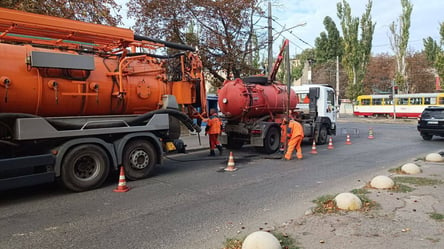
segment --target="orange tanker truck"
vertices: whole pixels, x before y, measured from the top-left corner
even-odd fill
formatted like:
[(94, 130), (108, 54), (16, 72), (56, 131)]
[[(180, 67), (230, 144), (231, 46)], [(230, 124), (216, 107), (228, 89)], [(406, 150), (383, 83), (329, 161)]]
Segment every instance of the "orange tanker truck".
[[(336, 135), (336, 118), (335, 93), (332, 87), (318, 84), (311, 84), (289, 87), (276, 80), (276, 75), (283, 58), (284, 49), (289, 45), (289, 41), (285, 40), (272, 70), (268, 76), (253, 76), (231, 80), (226, 80), (218, 93), (218, 104), (222, 113), (224, 128), (220, 138), (221, 143), (229, 148), (238, 149), (245, 144), (256, 146), (260, 151), (270, 154), (275, 152), (279, 149), (281, 138), (280, 125), (284, 117), (292, 116), (298, 119), (304, 129), (304, 136), (309, 139), (314, 140), (319, 144), (326, 143), (328, 135)], [(306, 97), (309, 102), (299, 102)]]
[(186, 45), (153, 39), (135, 34), (128, 29), (99, 25), (0, 8), (0, 190), (52, 181), (59, 178), (66, 187), (75, 191), (83, 191), (99, 187), (106, 179), (110, 170), (116, 170), (123, 165), (127, 179), (135, 180), (149, 176), (155, 166), (161, 162), (163, 153), (175, 146), (183, 146), (178, 139), (180, 135), (180, 121), (191, 130), (200, 130), (186, 113), (192, 113), (197, 106), (205, 110), (206, 97), (202, 65), (195, 48)]

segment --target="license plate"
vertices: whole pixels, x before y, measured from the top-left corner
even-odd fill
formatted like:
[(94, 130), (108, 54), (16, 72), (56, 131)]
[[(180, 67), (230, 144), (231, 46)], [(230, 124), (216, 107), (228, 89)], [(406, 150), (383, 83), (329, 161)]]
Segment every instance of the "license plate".
[(438, 124), (438, 121), (429, 121), (426, 123), (431, 124)]

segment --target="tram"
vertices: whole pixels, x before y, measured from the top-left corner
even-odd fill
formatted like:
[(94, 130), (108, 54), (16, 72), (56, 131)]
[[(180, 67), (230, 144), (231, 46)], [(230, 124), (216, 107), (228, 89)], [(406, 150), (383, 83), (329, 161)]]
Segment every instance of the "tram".
[(396, 112), (396, 117), (413, 118), (417, 118), (427, 106), (440, 106), (444, 107), (444, 93), (416, 93), (414, 94), (395, 94), (393, 99), (392, 95), (362, 95), (358, 96), (354, 106), (353, 112), (355, 116), (372, 117), (393, 117)]

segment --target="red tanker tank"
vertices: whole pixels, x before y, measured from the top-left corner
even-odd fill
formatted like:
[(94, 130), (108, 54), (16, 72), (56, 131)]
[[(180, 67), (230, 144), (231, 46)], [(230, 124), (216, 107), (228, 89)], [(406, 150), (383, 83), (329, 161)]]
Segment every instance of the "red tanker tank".
[[(195, 48), (183, 45), (156, 40), (136, 35), (131, 30), (27, 13), (0, 8), (0, 113), (24, 113), (42, 116), (104, 115), (111, 114), (140, 114), (161, 108), (163, 95), (167, 94), (176, 96), (178, 104), (187, 105), (205, 104), (205, 87), (201, 61), (194, 52)], [(157, 49), (167, 47), (184, 51), (173, 55), (162, 55), (156, 54)]]
[[(288, 97), (287, 86), (282, 84), (267, 84), (267, 77), (250, 77), (243, 80), (239, 79), (225, 81), (223, 86), (218, 93), (218, 103), (221, 111), (229, 120), (235, 120), (259, 117), (266, 115), (270, 115), (272, 117), (276, 114), (284, 113), (287, 109), (288, 101)], [(290, 106), (296, 106), (298, 99), (294, 92), (291, 89), (290, 96)]]

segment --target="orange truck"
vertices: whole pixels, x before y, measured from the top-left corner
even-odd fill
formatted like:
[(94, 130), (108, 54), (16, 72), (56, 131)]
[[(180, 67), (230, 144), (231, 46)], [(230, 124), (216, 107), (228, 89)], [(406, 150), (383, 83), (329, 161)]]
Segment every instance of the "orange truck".
[(156, 165), (161, 163), (163, 154), (170, 150), (184, 150), (180, 138), (180, 122), (191, 130), (199, 130), (190, 117), (197, 106), (205, 110), (206, 98), (202, 64), (195, 48), (182, 44), (159, 40), (134, 34), (132, 30), (64, 19), (0, 8), (0, 190), (48, 182), (60, 179), (64, 186), (74, 191), (83, 191), (99, 187), (106, 179), (110, 171), (123, 166), (127, 179), (134, 180), (148, 177)]

